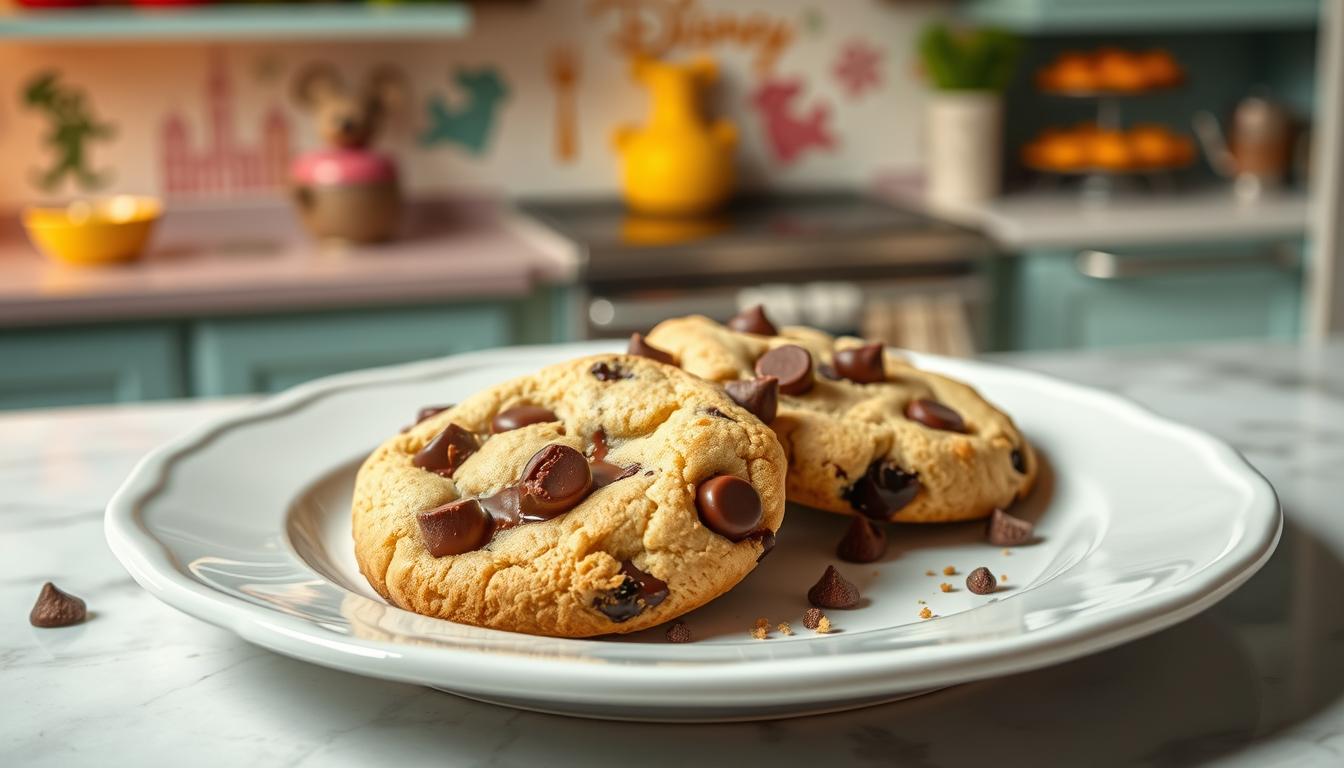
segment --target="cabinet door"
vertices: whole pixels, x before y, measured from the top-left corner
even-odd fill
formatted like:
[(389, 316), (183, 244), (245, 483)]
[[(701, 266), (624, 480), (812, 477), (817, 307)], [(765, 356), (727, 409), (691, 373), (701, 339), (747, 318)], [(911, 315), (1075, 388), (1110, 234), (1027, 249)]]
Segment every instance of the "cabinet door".
[(1015, 347), (1026, 349), (1085, 347), (1240, 338), (1294, 338), (1299, 328), (1301, 286), (1300, 245), (1240, 244), (1221, 246), (1147, 248), (1140, 250), (1037, 251), (1024, 254), (1016, 266), (1014, 307)]
[(193, 388), (197, 394), (210, 396), (279, 391), (299, 383), (333, 373), (397, 363), (513, 343), (515, 307), (508, 302), (432, 307), (212, 320), (195, 323), (192, 332)]
[(0, 408), (47, 407), (181, 397), (185, 394), (181, 332), (175, 325), (157, 326), (120, 326), (0, 331)]

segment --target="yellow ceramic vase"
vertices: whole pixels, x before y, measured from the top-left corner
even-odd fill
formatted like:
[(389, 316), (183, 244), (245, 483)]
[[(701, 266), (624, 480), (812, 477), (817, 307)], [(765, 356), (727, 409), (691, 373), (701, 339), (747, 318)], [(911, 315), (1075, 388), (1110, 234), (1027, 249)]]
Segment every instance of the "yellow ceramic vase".
[(627, 125), (618, 127), (614, 137), (616, 150), (622, 161), (624, 197), (634, 211), (656, 215), (691, 215), (709, 212), (723, 204), (731, 195), (735, 182), (734, 152), (737, 136), (735, 125), (723, 120), (708, 121), (701, 115), (698, 105), (701, 90), (717, 78), (717, 67), (713, 61), (702, 58), (687, 64), (672, 64), (639, 57), (634, 63), (634, 76), (650, 93), (651, 108), (648, 122), (642, 127)]

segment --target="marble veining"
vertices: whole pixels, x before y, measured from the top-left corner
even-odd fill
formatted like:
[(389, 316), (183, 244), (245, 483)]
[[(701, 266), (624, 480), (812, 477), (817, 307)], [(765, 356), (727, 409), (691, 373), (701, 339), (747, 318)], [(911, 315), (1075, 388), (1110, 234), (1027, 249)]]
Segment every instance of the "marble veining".
[[(155, 444), (238, 406), (236, 401), (0, 414), (0, 610), (0, 765), (212, 765), (303, 766), (360, 765), (681, 765), (693, 760), (728, 764), (915, 765), (1184, 765), (1200, 761), (1229, 765), (1339, 765), (1344, 759), (1344, 492), (1344, 340), (1321, 347), (1245, 344), (1009, 357), (1007, 362), (1120, 392), (1165, 415), (1210, 431), (1239, 448), (1276, 486), (1287, 516), (1283, 542), (1264, 570), (1212, 610), (1149, 638), (1057, 667), (953, 688), (880, 708), (782, 721), (705, 726), (622, 724), (534, 714), (471, 702), (417, 686), (365, 679), (280, 657), (166, 607), (135, 585), (108, 552), (102, 536), (100, 507), (137, 459)], [(25, 617), (42, 582), (48, 579), (87, 599), (93, 616), (85, 625), (55, 631), (30, 628)]]

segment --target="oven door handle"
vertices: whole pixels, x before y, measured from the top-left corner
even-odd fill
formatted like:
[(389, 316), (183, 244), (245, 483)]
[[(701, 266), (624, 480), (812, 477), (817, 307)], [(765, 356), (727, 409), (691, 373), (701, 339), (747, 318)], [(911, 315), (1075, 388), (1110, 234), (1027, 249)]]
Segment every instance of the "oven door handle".
[(1236, 269), (1258, 266), (1267, 266), (1286, 271), (1298, 268), (1298, 259), (1292, 248), (1283, 246), (1271, 246), (1236, 255), (1211, 258), (1184, 256), (1145, 257), (1141, 258), (1127, 257), (1108, 251), (1088, 249), (1077, 252), (1074, 261), (1075, 269), (1083, 276), (1098, 280), (1118, 280), (1179, 274), (1211, 272), (1229, 268)]

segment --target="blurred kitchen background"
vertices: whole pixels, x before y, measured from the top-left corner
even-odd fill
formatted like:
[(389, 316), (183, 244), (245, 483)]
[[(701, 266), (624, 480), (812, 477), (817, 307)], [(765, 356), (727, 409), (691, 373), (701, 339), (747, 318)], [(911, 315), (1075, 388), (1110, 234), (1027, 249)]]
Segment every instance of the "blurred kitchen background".
[(721, 319), (760, 301), (774, 318), (951, 355), (1243, 338), (1317, 338), (1344, 326), (1339, 234), (1341, 16), (1333, 0), (543, 0), (281, 4), (154, 0), (114, 4), (64, 0), (0, 0), (0, 408), (270, 392), (325, 374), (503, 345), (624, 336), (672, 315), (699, 312)]

